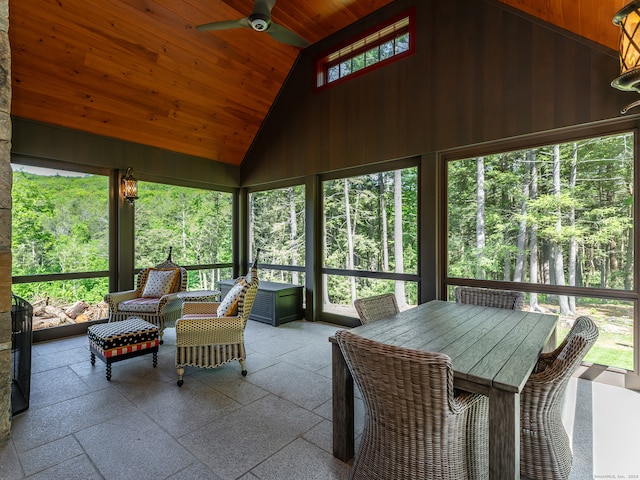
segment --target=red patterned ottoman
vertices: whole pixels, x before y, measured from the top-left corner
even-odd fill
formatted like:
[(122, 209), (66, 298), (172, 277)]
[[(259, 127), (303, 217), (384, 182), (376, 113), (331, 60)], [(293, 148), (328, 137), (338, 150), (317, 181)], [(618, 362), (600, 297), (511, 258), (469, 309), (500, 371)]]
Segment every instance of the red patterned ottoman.
[(88, 328), (88, 334), (91, 357), (91, 364), (95, 366), (95, 357), (97, 356), (106, 363), (106, 377), (110, 382), (111, 376), (111, 364), (115, 362), (146, 354), (153, 353), (153, 367), (157, 367), (157, 356), (159, 341), (159, 331), (157, 326), (139, 318), (133, 317), (125, 320), (93, 325)]

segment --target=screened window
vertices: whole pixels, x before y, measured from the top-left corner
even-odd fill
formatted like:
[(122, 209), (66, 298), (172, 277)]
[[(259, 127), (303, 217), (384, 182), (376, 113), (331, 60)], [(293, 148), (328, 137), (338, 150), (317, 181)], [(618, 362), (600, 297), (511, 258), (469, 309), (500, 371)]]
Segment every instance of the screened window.
[(324, 219), (323, 237), (324, 311), (354, 315), (353, 301), (357, 298), (391, 292), (395, 294), (402, 308), (417, 304), (417, 167), (325, 181), (323, 185)]
[[(600, 326), (601, 336), (589, 357), (597, 363), (629, 369), (633, 369), (633, 302), (629, 302), (636, 280), (634, 276), (634, 135), (627, 133), (458, 160), (448, 162), (448, 261), (447, 268), (449, 285), (454, 285), (464, 279), (547, 285), (554, 285), (553, 289), (541, 287), (538, 293), (528, 294), (526, 307), (534, 311), (559, 312), (561, 328), (568, 328), (579, 315), (590, 315)], [(562, 287), (585, 289), (583, 297), (572, 295)]]
[(174, 262), (188, 269), (188, 290), (209, 289), (216, 289), (217, 281), (232, 278), (232, 193), (147, 182), (139, 182), (138, 194), (140, 198), (135, 202), (135, 265), (137, 269), (147, 268), (163, 261), (167, 256), (170, 247), (174, 247), (172, 257)]
[[(95, 320), (107, 317), (106, 309), (101, 303), (104, 295), (108, 290), (108, 225), (109, 179), (105, 176), (13, 164), (12, 211), (12, 292), (34, 305), (33, 329), (48, 328), (76, 323), (80, 314), (82, 321)], [(73, 310), (69, 309), (74, 303), (80, 305)]]
[(260, 278), (281, 283), (290, 283), (304, 286), (305, 245), (305, 189), (303, 185), (297, 185), (284, 188), (249, 193), (250, 226), (249, 239), (251, 258), (260, 247), (260, 263), (269, 266), (261, 269)]
[(415, 22), (413, 11), (385, 24), (373, 32), (361, 37), (347, 45), (323, 57), (318, 63), (317, 88), (333, 83), (357, 73), (367, 71), (389, 61), (394, 61), (414, 52), (414, 35), (413, 30)]

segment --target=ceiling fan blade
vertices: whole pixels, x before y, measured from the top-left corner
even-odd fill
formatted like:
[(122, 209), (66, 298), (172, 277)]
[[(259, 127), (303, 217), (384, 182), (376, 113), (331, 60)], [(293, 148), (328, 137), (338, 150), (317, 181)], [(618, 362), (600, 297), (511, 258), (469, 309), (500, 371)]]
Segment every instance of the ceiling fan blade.
[(267, 32), (271, 37), (280, 42), (283, 43), (302, 48), (304, 48), (310, 45), (310, 42), (309, 42), (295, 33), (282, 26), (272, 22)]
[(272, 9), (276, 2), (276, 0), (256, 0), (254, 6), (252, 14), (260, 14), (269, 17)]
[(235, 20), (214, 22), (200, 25), (195, 28), (200, 31), (223, 30), (237, 28), (244, 28), (242, 27), (250, 28), (248, 20), (249, 18), (245, 17), (240, 19)]

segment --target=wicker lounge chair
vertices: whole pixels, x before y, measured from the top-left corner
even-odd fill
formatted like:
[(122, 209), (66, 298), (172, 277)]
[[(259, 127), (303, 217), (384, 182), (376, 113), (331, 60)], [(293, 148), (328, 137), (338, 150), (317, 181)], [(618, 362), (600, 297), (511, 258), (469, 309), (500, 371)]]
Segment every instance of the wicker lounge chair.
[(488, 398), (481, 395), (466, 393), (454, 394), (452, 365), (449, 357), (441, 353), (423, 352), (394, 346), (361, 337), (347, 330), (336, 332), (337, 341), (364, 401), (366, 418), (360, 446), (350, 473), (350, 480), (426, 479), (456, 480), (488, 478)]
[[(148, 268), (139, 272), (136, 284), (136, 289), (132, 290), (108, 293), (104, 298), (109, 307), (109, 321), (119, 321), (134, 317), (140, 318), (158, 326), (161, 345), (165, 327), (172, 326), (181, 313), (182, 300), (176, 294), (187, 289), (187, 270), (171, 261), (171, 249), (166, 260), (152, 268)], [(151, 291), (151, 283), (157, 279), (156, 292)]]
[(389, 293), (376, 296), (354, 300), (354, 305), (363, 325), (367, 323), (388, 317), (399, 312), (399, 310), (396, 298), (394, 294)]
[(455, 287), (455, 297), (456, 303), (460, 303), (483, 306), (516, 310), (522, 310), (524, 304), (525, 296), (524, 292), (470, 287)]
[(245, 361), (246, 355), (244, 343), (244, 331), (259, 285), (256, 254), (255, 261), (246, 277), (239, 277), (222, 302), (184, 302), (182, 315), (176, 323), (176, 355), (175, 360), (178, 377), (177, 384), (183, 386), (184, 366), (193, 366), (203, 368), (215, 368), (235, 360), (240, 362), (242, 375), (247, 376)]
[(551, 353), (542, 353), (534, 371), (527, 382), (520, 396), (521, 406), (521, 444), (520, 455), (521, 473), (532, 479), (539, 480), (563, 480), (568, 478), (572, 463), (572, 453), (569, 440), (561, 419), (562, 402), (570, 378), (598, 337), (598, 328), (588, 316), (578, 317), (563, 343)]

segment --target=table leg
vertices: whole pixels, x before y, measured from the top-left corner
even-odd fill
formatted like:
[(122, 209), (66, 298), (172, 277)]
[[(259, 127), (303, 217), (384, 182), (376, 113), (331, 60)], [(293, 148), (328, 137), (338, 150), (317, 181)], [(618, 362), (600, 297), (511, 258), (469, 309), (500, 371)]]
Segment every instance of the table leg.
[(519, 394), (492, 388), (489, 398), (489, 456), (490, 480), (520, 480), (520, 398)]
[(337, 343), (332, 343), (332, 392), (333, 438), (333, 456), (345, 462), (349, 461), (354, 455), (354, 394), (353, 379), (345, 361), (339, 346)]

